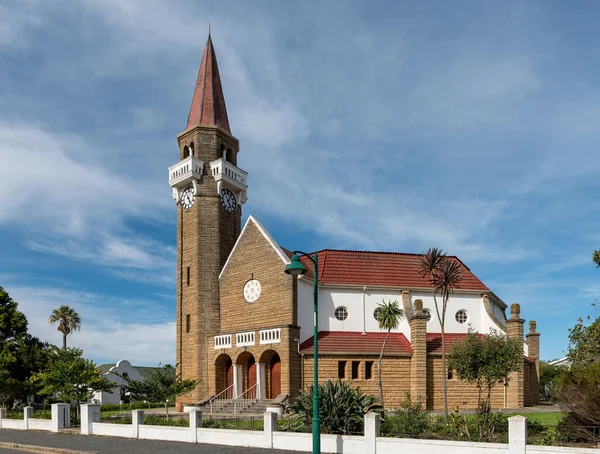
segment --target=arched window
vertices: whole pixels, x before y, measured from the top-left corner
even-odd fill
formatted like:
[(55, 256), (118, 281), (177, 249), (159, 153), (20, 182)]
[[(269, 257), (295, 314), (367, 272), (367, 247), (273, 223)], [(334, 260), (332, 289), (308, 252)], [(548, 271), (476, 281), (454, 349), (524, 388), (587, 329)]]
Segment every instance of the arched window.
[(194, 143), (192, 141), (189, 146), (190, 155), (193, 156), (195, 155), (194, 147)]
[(190, 148), (188, 146), (184, 146), (183, 153), (183, 157), (184, 159), (190, 156)]

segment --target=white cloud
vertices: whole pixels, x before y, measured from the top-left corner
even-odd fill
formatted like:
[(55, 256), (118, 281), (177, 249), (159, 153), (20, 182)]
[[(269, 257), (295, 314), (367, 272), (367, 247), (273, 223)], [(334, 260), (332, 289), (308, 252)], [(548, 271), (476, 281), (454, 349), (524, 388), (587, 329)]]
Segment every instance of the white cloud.
[(28, 317), (30, 333), (44, 340), (58, 345), (62, 344), (62, 334), (57, 331), (56, 326), (49, 325), (48, 318), (52, 310), (64, 304), (71, 306), (79, 313), (82, 319), (81, 331), (73, 333), (68, 339), (68, 346), (83, 348), (85, 356), (100, 362), (111, 362), (123, 359), (129, 360), (135, 365), (145, 365), (156, 366), (159, 362), (173, 364), (175, 360), (175, 324), (173, 315), (162, 304), (152, 300), (134, 300), (116, 297), (106, 294), (95, 294), (70, 290), (65, 288), (29, 287), (6, 285), (5, 289), (19, 305), (19, 309)]

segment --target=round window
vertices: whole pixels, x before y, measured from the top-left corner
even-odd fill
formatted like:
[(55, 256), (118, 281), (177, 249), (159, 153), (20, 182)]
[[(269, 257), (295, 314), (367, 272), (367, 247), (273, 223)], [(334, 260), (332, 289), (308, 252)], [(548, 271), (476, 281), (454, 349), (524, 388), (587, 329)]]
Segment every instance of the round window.
[(258, 280), (252, 279), (254, 280), (250, 280), (245, 284), (243, 292), (245, 300), (249, 303), (253, 303), (253, 302), (257, 301), (261, 293), (261, 285)]
[(379, 307), (375, 309), (373, 313), (373, 316), (375, 320), (379, 321), (380, 317), (381, 308)]
[(429, 322), (431, 319), (432, 318), (431, 313), (429, 309), (423, 309), (423, 316), (424, 314), (427, 318), (427, 322)]
[(348, 316), (348, 312), (346, 308), (342, 306), (335, 309), (335, 318), (340, 321), (342, 321), (346, 320)]
[(466, 311), (461, 309), (462, 310), (457, 311), (455, 315), (455, 317), (456, 321), (462, 324), (464, 323), (468, 320), (468, 316)]

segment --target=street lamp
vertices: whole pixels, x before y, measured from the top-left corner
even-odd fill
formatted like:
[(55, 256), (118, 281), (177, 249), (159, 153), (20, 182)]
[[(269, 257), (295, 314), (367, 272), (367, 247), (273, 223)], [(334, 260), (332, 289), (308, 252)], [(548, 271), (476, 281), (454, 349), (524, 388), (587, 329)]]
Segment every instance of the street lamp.
[(319, 407), (318, 384), (318, 256), (315, 252), (312, 258), (309, 254), (300, 251), (293, 251), (293, 255), (290, 262), (285, 269), (285, 273), (295, 276), (306, 273), (307, 269), (302, 263), (298, 254), (305, 256), (313, 262), (314, 266), (313, 278), (314, 318), (314, 331), (313, 338), (314, 360), (313, 409), (312, 429), (313, 439), (313, 454), (320, 454), (320, 428)]

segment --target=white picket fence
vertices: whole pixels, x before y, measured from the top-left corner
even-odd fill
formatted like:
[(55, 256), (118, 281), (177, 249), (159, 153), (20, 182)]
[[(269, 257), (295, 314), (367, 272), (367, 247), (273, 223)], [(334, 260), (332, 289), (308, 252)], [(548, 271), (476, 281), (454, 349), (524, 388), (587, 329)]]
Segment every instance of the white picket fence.
[[(100, 435), (127, 438), (227, 445), (231, 446), (267, 448), (308, 452), (312, 452), (312, 434), (283, 432), (277, 431), (277, 414), (272, 412), (264, 413), (264, 431), (258, 431), (201, 428), (202, 412), (198, 410), (189, 410), (189, 427), (177, 427), (144, 425), (144, 412), (140, 410), (132, 410), (132, 424), (100, 423), (100, 404), (83, 404), (81, 408), (81, 435)], [(509, 444), (387, 438), (379, 436), (380, 424), (380, 415), (373, 413), (365, 415), (364, 435), (358, 436), (334, 435), (322, 434), (321, 439), (321, 452), (352, 454), (395, 454), (402, 452), (425, 454), (472, 454), (487, 453), (494, 454), (597, 453), (598, 449), (541, 446), (527, 445), (526, 417), (516, 416), (509, 418)], [(52, 404), (52, 420), (33, 419), (31, 407), (24, 409), (24, 420), (10, 420), (5, 418), (5, 410), (0, 409), (0, 429), (45, 430), (56, 432), (61, 428), (68, 427), (69, 417), (69, 406), (65, 404)]]

